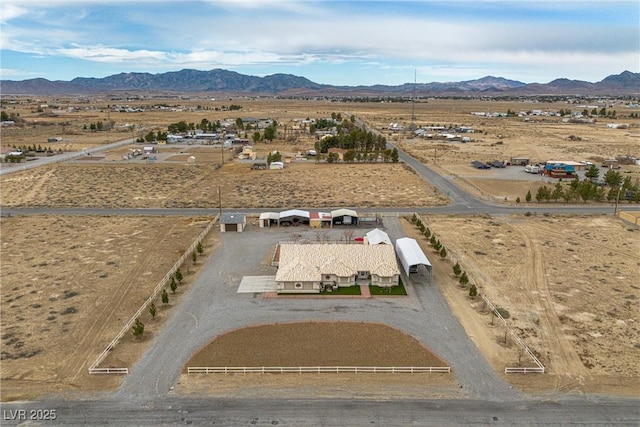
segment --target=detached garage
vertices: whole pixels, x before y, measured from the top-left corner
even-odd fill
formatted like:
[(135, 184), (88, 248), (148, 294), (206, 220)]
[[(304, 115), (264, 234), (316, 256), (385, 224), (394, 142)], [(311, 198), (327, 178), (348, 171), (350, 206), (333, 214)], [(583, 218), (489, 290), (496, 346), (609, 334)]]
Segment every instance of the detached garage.
[(221, 232), (242, 232), (246, 226), (246, 217), (244, 214), (236, 213), (223, 213), (219, 219), (220, 229)]
[(427, 278), (428, 283), (431, 283), (432, 275), (432, 266), (428, 259), (420, 247), (415, 239), (407, 238), (401, 238), (396, 240), (396, 253), (404, 270), (408, 277), (412, 275), (420, 275)]

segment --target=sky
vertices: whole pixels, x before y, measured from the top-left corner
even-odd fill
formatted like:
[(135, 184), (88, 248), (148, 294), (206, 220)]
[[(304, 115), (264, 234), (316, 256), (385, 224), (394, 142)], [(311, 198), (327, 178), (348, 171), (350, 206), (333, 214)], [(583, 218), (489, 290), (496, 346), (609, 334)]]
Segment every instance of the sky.
[(7, 80), (42, 78), (53, 80), (70, 80), (76, 77), (103, 77), (124, 72), (145, 72), (154, 74), (189, 69), (205, 70), (223, 69), (256, 76), (284, 73), (305, 77), (317, 83), (355, 86), (359, 85), (443, 82), (471, 80), (490, 75), (530, 83), (546, 83), (558, 77), (596, 82), (625, 70), (640, 72), (640, 0), (549, 0), (403, 1), (257, 0), (83, 0), (3, 0), (0, 6), (0, 79)]

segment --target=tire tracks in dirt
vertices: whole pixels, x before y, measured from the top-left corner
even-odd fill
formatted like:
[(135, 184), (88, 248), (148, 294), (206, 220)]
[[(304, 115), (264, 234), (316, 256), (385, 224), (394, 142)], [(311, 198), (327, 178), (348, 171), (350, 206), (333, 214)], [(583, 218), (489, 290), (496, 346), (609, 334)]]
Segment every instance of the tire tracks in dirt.
[(104, 338), (104, 332), (112, 324), (117, 313), (113, 308), (122, 307), (124, 301), (128, 298), (129, 292), (135, 281), (141, 277), (143, 272), (149, 265), (150, 260), (157, 253), (152, 249), (161, 247), (161, 243), (171, 232), (175, 226), (173, 222), (170, 229), (157, 232), (152, 242), (147, 245), (143, 258), (136, 263), (137, 267), (115, 288), (111, 290), (111, 297), (102, 304), (102, 309), (87, 328), (84, 335), (75, 348), (68, 356), (66, 362), (59, 371), (58, 376), (61, 380), (68, 381), (75, 379), (83, 372), (90, 357), (95, 357), (107, 343), (100, 343)]
[(551, 292), (548, 285), (544, 263), (544, 255), (541, 247), (534, 236), (518, 225), (512, 224), (513, 228), (521, 234), (526, 247), (526, 256), (529, 266), (524, 269), (522, 282), (526, 287), (523, 291), (531, 295), (531, 302), (539, 308), (539, 319), (542, 341), (546, 347), (550, 366), (550, 372), (559, 375), (565, 375), (571, 378), (584, 377), (590, 375), (573, 347), (572, 343), (565, 337), (560, 320), (553, 305)]

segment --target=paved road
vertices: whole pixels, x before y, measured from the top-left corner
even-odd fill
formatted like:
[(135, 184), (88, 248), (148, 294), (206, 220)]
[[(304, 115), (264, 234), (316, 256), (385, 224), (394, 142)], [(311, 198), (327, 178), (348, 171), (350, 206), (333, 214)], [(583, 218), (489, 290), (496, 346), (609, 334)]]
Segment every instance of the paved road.
[[(517, 401), (496, 403), (482, 400), (438, 400), (434, 401), (412, 400), (377, 401), (333, 399), (314, 400), (303, 397), (299, 399), (287, 400), (270, 398), (252, 399), (162, 398), (150, 404), (104, 401), (49, 401), (34, 403), (4, 404), (1, 425), (88, 425), (143, 426), (175, 425), (272, 426), (408, 426), (426, 426), (475, 425), (490, 426), (577, 425), (636, 426), (640, 424), (640, 417), (637, 400), (627, 399), (588, 399), (549, 401)], [(56, 422), (40, 422), (11, 420), (11, 416), (17, 417), (20, 409), (24, 409), (27, 416), (39, 409), (56, 409)]]
[(97, 153), (133, 143), (134, 139), (127, 139), (97, 147), (89, 148), (79, 152), (72, 152), (59, 154), (49, 157), (41, 157), (36, 160), (29, 161), (23, 164), (3, 164), (0, 170), (0, 175), (9, 174), (18, 172), (50, 164), (63, 162), (86, 156), (92, 154)]

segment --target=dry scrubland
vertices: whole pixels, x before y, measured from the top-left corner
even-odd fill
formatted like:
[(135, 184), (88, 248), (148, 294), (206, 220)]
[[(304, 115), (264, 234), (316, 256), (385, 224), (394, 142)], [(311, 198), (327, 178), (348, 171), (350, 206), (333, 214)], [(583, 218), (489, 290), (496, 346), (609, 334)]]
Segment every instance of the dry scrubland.
[[(548, 375), (507, 377), (510, 382), (529, 390), (569, 390), (638, 394), (638, 348), (637, 274), (639, 264), (638, 230), (610, 217), (489, 217), (472, 216), (428, 216), (424, 220), (480, 287), (497, 304), (509, 310), (513, 326), (551, 371)], [(204, 221), (152, 218), (35, 216), (2, 218), (2, 374), (3, 398), (22, 398), (53, 390), (88, 390), (114, 386), (119, 379), (87, 376), (86, 369), (204, 225)], [(2, 206), (153, 207), (217, 207), (217, 188), (220, 184), (224, 207), (409, 207), (445, 204), (445, 198), (402, 165), (321, 165), (297, 163), (282, 171), (250, 171), (247, 164), (231, 164), (227, 156), (223, 169), (212, 168), (222, 161), (214, 147), (192, 146), (181, 148), (158, 146), (167, 158), (155, 164), (120, 160), (129, 147), (111, 151), (104, 161), (60, 164), (4, 176), (0, 179)], [(468, 162), (526, 156), (537, 162), (549, 159), (595, 160), (623, 155), (640, 156), (639, 120), (622, 117), (628, 111), (620, 106), (616, 122), (630, 122), (632, 129), (606, 129), (604, 121), (594, 125), (564, 125), (556, 118), (526, 123), (517, 118), (493, 119), (472, 116), (470, 112), (569, 108), (568, 104), (537, 104), (478, 101), (433, 100), (415, 105), (416, 124), (465, 125), (481, 130), (470, 144), (406, 141), (402, 135), (385, 134), (415, 156), (476, 191), (495, 196), (521, 197), (538, 182), (505, 180), (468, 167)], [(380, 129), (392, 122), (410, 123), (412, 104), (348, 103), (238, 99), (220, 101), (144, 101), (149, 104), (166, 102), (214, 107), (233, 104), (244, 106), (242, 112), (188, 111), (106, 114), (107, 100), (91, 111), (45, 117), (35, 112), (36, 104), (16, 109), (32, 126), (2, 129), (2, 145), (46, 145), (47, 137), (58, 136), (64, 140), (50, 144), (54, 149), (77, 150), (145, 134), (150, 130), (166, 130), (166, 125), (181, 120), (189, 122), (247, 117), (274, 117), (282, 124), (291, 124), (294, 118), (329, 117), (332, 112), (352, 113)], [(435, 261), (433, 275), (470, 335), (498, 372), (518, 362), (518, 354), (513, 344), (499, 342), (503, 334), (455, 282), (449, 262)], [(288, 140), (256, 145), (261, 155), (274, 148), (293, 154), (313, 147), (313, 138), (288, 134)], [(411, 378), (399, 385), (386, 378), (358, 376), (362, 392), (382, 381), (392, 395), (404, 395)], [(249, 383), (271, 385), (265, 378), (241, 381), (236, 377), (215, 380), (218, 389), (241, 394)], [(108, 117), (116, 123), (113, 131), (94, 133), (83, 131), (82, 126)], [(353, 377), (341, 376), (331, 380), (313, 378), (330, 390), (350, 387)], [(133, 340), (130, 336), (110, 363), (126, 363)], [(209, 387), (184, 377), (194, 385), (193, 391), (210, 392)], [(287, 378), (277, 381), (296, 387), (303, 380)], [(190, 154), (197, 158), (197, 165), (185, 165)], [(417, 232), (407, 223), (408, 235)], [(638, 169), (628, 168), (634, 178)]]
[[(118, 377), (88, 376), (87, 368), (149, 295), (157, 283), (206, 225), (205, 219), (147, 217), (67, 216), (28, 216), (1, 219), (1, 242), (2, 324), (1, 328), (2, 358), (2, 399), (29, 398), (44, 392), (100, 389), (117, 384)], [(127, 366), (131, 366), (136, 358), (129, 358)], [(158, 307), (161, 318), (166, 308)]]
[[(640, 329), (638, 268), (640, 264), (640, 230), (608, 216), (573, 216), (533, 217), (517, 216), (493, 218), (485, 216), (431, 216), (423, 216), (423, 221), (445, 246), (453, 259), (457, 260), (480, 290), (497, 306), (507, 309), (511, 316), (508, 322), (547, 368), (549, 374), (529, 376), (525, 379), (517, 375), (507, 376), (508, 380), (529, 390), (555, 389), (638, 394)], [(415, 227), (406, 223), (407, 233), (418, 240), (431, 259), (436, 259), (434, 276), (467, 331), (498, 371), (510, 366), (534, 366), (526, 355), (521, 355), (513, 341), (504, 342), (504, 331), (496, 320), (493, 325), (484, 305), (479, 298), (472, 300), (468, 298), (468, 288), (461, 288), (453, 274), (451, 261), (441, 261)]]
[(309, 163), (291, 165), (284, 170), (251, 171), (248, 164), (232, 164), (216, 170), (207, 165), (129, 164), (58, 164), (3, 176), (1, 180), (3, 206), (114, 207), (140, 208), (149, 207), (218, 207), (218, 185), (220, 186), (223, 208), (275, 208), (314, 207), (319, 208), (349, 206), (361, 207), (434, 206), (446, 203), (446, 198), (439, 194), (406, 166), (399, 164), (350, 166)]

